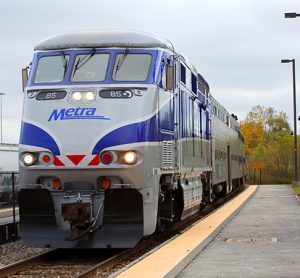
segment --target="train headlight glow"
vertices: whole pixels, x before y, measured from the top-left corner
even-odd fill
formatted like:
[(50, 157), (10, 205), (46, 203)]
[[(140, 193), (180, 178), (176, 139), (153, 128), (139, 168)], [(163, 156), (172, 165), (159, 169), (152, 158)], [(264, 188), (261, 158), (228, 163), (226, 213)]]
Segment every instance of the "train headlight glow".
[(85, 99), (89, 101), (91, 101), (95, 100), (95, 93), (91, 91), (87, 92), (85, 94)]
[(25, 153), (22, 158), (23, 162), (26, 166), (29, 166), (33, 165), (36, 161), (36, 156), (34, 154), (30, 153)]
[(77, 91), (75, 92), (73, 92), (72, 95), (72, 99), (76, 101), (80, 101), (82, 98), (82, 93)]
[(128, 151), (124, 152), (122, 156), (122, 160), (127, 164), (131, 165), (136, 163), (137, 161), (137, 154), (133, 151)]

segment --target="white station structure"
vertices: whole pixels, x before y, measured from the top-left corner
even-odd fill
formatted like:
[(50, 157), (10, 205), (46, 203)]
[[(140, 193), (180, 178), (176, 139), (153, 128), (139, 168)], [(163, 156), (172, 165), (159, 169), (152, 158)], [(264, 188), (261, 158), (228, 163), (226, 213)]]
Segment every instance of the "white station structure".
[(17, 172), (19, 171), (18, 164), (18, 144), (0, 143), (0, 172), (12, 171)]

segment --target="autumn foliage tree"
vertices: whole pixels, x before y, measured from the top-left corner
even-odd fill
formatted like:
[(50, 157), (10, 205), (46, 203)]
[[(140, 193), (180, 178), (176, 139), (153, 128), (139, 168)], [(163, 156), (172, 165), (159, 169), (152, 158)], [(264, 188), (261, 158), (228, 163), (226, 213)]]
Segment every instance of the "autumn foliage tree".
[(260, 162), (263, 166), (262, 171), (262, 181), (265, 183), (288, 183), (292, 180), (293, 172), (293, 137), (285, 112), (277, 112), (273, 107), (266, 108), (259, 105), (252, 108), (245, 120), (240, 122), (240, 127), (245, 139), (245, 148), (247, 164), (247, 171), (250, 182), (253, 182), (254, 163)]

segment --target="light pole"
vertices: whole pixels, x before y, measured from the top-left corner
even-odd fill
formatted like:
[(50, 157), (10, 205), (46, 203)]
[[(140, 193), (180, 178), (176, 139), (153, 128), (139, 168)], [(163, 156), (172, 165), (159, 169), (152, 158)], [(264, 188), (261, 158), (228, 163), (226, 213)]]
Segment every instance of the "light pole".
[[(295, 184), (299, 185), (300, 187), (300, 183), (297, 178), (298, 178), (297, 167), (297, 133), (296, 113), (296, 96), (295, 73), (295, 61), (294, 59), (293, 66), (293, 82), (294, 96), (293, 100), (294, 108), (294, 137), (295, 159)], [(285, 13), (285, 18), (293, 18), (300, 17), (300, 14), (299, 14), (295, 12)], [(300, 116), (299, 119), (300, 121)]]
[(294, 124), (294, 174), (295, 184), (299, 185), (298, 184), (298, 172), (297, 153), (297, 131), (296, 112), (296, 88), (295, 69), (295, 59), (290, 60), (288, 59), (285, 59), (281, 60), (281, 63), (292, 63), (293, 75), (293, 106)]
[(285, 18), (295, 18), (299, 16), (300, 16), (300, 14), (294, 13), (285, 13)]
[(1, 111), (0, 116), (1, 130), (1, 143), (3, 143), (3, 139), (2, 124), (2, 113), (3, 115), (2, 110), (2, 96), (6, 95), (5, 94), (0, 92), (0, 105)]

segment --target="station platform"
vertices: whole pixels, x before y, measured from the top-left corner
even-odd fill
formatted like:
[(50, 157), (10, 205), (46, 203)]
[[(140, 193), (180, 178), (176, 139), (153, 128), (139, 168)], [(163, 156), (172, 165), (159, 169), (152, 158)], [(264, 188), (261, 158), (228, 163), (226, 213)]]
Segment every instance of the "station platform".
[(13, 209), (11, 208), (1, 208), (0, 211), (0, 245), (6, 243), (13, 241), (19, 238), (19, 210), (18, 206), (15, 210), (15, 221), (14, 223), (13, 214)]
[(241, 194), (209, 216), (192, 227), (186, 232), (121, 272), (116, 277), (187, 277), (233, 277), (300, 277), (300, 203), (287, 185), (261, 185), (257, 187), (251, 186)]
[(240, 212), (218, 235), (177, 277), (265, 277), (300, 277), (300, 204), (293, 193), (288, 186), (282, 185), (261, 185), (253, 197)]
[[(9, 224), (9, 223), (13, 223), (13, 209), (11, 208), (7, 208), (3, 209), (0, 209), (0, 225)], [(19, 222), (19, 209), (20, 208), (16, 207), (15, 212), (16, 221)]]

